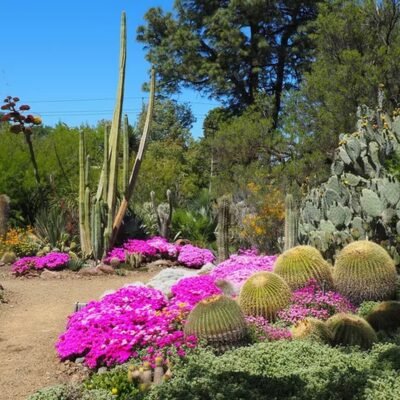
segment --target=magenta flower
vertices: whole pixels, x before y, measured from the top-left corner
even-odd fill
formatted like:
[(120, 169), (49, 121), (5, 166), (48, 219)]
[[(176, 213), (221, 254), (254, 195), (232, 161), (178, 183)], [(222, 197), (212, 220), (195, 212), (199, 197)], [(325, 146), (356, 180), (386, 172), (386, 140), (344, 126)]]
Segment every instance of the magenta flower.
[(54, 270), (62, 268), (66, 266), (70, 259), (69, 255), (65, 253), (56, 252), (52, 252), (42, 256), (24, 257), (15, 262), (12, 267), (12, 272), (18, 276), (26, 273), (31, 270), (37, 270), (39, 271), (45, 268)]
[(189, 268), (201, 268), (204, 264), (208, 263), (212, 263), (215, 259), (214, 255), (209, 249), (204, 249), (188, 244), (180, 247), (179, 251), (178, 262), (183, 265)]

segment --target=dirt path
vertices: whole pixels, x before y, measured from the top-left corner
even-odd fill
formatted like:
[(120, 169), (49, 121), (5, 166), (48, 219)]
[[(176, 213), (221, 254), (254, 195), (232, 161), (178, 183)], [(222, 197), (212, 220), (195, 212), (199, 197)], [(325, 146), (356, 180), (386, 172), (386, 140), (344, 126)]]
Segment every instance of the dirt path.
[(9, 304), (0, 304), (0, 399), (5, 400), (25, 400), (29, 394), (42, 387), (68, 381), (68, 376), (62, 372), (62, 366), (57, 357), (54, 346), (58, 336), (64, 329), (68, 315), (72, 312), (74, 303), (78, 301), (86, 302), (93, 299), (98, 299), (105, 290), (118, 288), (127, 283), (138, 281), (146, 282), (155, 273), (143, 272), (137, 272), (129, 276), (124, 277), (116, 276), (104, 276), (78, 279), (69, 277), (59, 279), (43, 280), (39, 278), (27, 279), (2, 278), (1, 283), (6, 290)]

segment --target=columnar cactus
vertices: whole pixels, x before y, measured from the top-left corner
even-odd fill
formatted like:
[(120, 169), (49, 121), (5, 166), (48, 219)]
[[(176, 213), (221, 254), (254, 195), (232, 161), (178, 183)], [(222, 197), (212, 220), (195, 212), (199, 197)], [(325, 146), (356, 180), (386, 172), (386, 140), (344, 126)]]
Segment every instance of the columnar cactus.
[(201, 300), (190, 313), (184, 327), (184, 332), (186, 336), (196, 336), (199, 340), (204, 340), (218, 351), (224, 351), (236, 346), (244, 343), (247, 339), (247, 325), (242, 311), (236, 301), (224, 295), (217, 295)]
[(372, 301), (389, 300), (395, 298), (397, 280), (397, 276), (394, 262), (385, 249), (375, 243), (368, 241), (358, 241), (350, 244), (343, 249), (339, 254), (336, 261), (333, 274), (335, 287), (340, 293), (348, 298), (355, 303), (360, 303), (364, 301)]
[(369, 313), (366, 317), (367, 322), (377, 331), (381, 330), (389, 333), (397, 330), (400, 326), (400, 301), (386, 301), (376, 305)]
[(333, 336), (332, 332), (324, 322), (315, 318), (307, 318), (301, 321), (300, 321), (293, 326), (291, 330), (293, 340), (294, 339), (308, 339), (319, 342), (324, 343), (330, 344), (333, 340)]
[(246, 315), (257, 316), (261, 316), (270, 321), (275, 320), (276, 314), (278, 311), (284, 308), (289, 304), (291, 297), (291, 292), (287, 283), (277, 274), (270, 272), (259, 272), (252, 275), (244, 284), (241, 289), (239, 297), (239, 304)]
[(369, 323), (364, 319), (355, 315), (341, 313), (333, 316), (326, 321), (327, 327), (332, 331), (333, 337), (333, 345), (352, 346), (358, 346), (364, 349), (369, 349), (377, 339), (376, 333)]
[(230, 214), (230, 199), (226, 196), (222, 196), (218, 201), (218, 214), (217, 239), (217, 243), (218, 263), (219, 263), (229, 258), (229, 236)]
[(274, 272), (282, 277), (288, 284), (293, 291), (304, 286), (312, 279), (315, 279), (322, 288), (331, 288), (333, 283), (330, 265), (325, 261), (318, 250), (311, 246), (296, 246), (286, 251), (279, 256), (275, 264)]
[(89, 161), (85, 147), (84, 133), (80, 132), (79, 157), (80, 176), (79, 191), (79, 209), (81, 249), (84, 256), (93, 256), (97, 259), (101, 258), (116, 240), (121, 225), (126, 212), (129, 201), (133, 193), (144, 152), (145, 145), (150, 129), (154, 105), (155, 85), (155, 73), (152, 69), (150, 92), (150, 100), (140, 146), (131, 175), (128, 180), (129, 153), (128, 136), (128, 122), (126, 117), (124, 121), (123, 152), (123, 196), (117, 212), (117, 194), (118, 172), (120, 168), (118, 164), (119, 154), (119, 137), (121, 129), (121, 121), (124, 93), (126, 54), (126, 18), (124, 12), (121, 18), (121, 33), (120, 56), (119, 78), (116, 103), (110, 133), (106, 125), (104, 131), (104, 159), (96, 194), (92, 200), (88, 179)]
[(10, 210), (10, 201), (9, 197), (3, 194), (1, 195), (0, 196), (0, 239), (5, 237), (7, 233), (8, 229), (8, 222)]
[(168, 203), (162, 203), (157, 206), (155, 199), (155, 191), (150, 192), (153, 210), (157, 218), (158, 233), (161, 237), (168, 238), (169, 236), (170, 227), (172, 219), (173, 208), (172, 199), (172, 192), (168, 189), (166, 193), (167, 197)]
[(285, 215), (284, 246), (284, 250), (287, 250), (297, 245), (297, 227), (298, 221), (297, 212), (293, 197), (291, 194), (288, 194), (285, 199)]

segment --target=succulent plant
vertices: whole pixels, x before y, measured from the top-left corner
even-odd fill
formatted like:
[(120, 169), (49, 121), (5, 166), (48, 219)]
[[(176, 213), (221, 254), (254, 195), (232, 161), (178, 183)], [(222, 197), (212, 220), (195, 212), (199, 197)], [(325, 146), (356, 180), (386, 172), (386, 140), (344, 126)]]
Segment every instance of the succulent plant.
[(219, 351), (224, 351), (236, 346), (244, 343), (247, 339), (247, 327), (243, 312), (235, 300), (223, 295), (215, 295), (202, 300), (196, 305), (190, 313), (184, 327), (184, 332), (187, 337), (193, 335), (201, 340), (205, 340), (207, 344)]
[(315, 318), (307, 318), (301, 321), (300, 321), (293, 326), (291, 330), (293, 340), (294, 339), (308, 339), (324, 343), (330, 344), (333, 339), (333, 335), (331, 331), (326, 324), (322, 321)]
[(274, 272), (282, 277), (288, 284), (293, 291), (304, 286), (312, 279), (315, 279), (323, 288), (331, 288), (333, 283), (330, 265), (324, 260), (320, 252), (315, 248), (311, 246), (303, 246), (294, 247), (286, 251), (279, 256), (275, 264)]
[(395, 298), (397, 279), (396, 268), (394, 262), (385, 249), (377, 244), (370, 241), (361, 240), (347, 245), (339, 254), (336, 260), (333, 274), (335, 287), (340, 293), (348, 298), (353, 302), (358, 304), (364, 301), (372, 301), (389, 300)]
[(239, 304), (246, 315), (257, 316), (261, 316), (265, 318), (269, 321), (273, 321), (278, 311), (284, 308), (289, 304), (291, 297), (291, 292), (289, 287), (282, 277), (272, 272), (263, 272), (254, 273), (244, 284), (241, 289), (239, 296)]
[(3, 194), (1, 195), (0, 196), (0, 238), (5, 238), (6, 235), (8, 230), (8, 222), (10, 210), (10, 201), (9, 197)]
[(299, 226), (299, 243), (314, 245), (322, 252), (325, 258), (333, 260), (341, 249), (352, 241), (368, 238), (384, 246), (397, 264), (400, 264), (400, 241), (396, 240), (400, 232), (400, 181), (386, 169), (385, 162), (398, 152), (400, 141), (400, 117), (398, 113), (393, 114), (393, 119), (381, 109), (372, 110), (362, 105), (357, 112), (358, 116), (357, 131), (351, 134), (340, 135), (340, 140), (331, 169), (332, 175), (327, 181), (316, 188), (312, 188), (302, 202)]
[(8, 251), (4, 253), (1, 258), (0, 261), (6, 264), (11, 264), (15, 262), (17, 257), (15, 253), (11, 251)]
[(400, 301), (388, 301), (377, 304), (366, 317), (366, 319), (371, 326), (377, 331), (381, 330), (387, 332), (395, 331), (396, 329), (400, 328)]
[(284, 250), (287, 250), (297, 245), (297, 240), (298, 213), (294, 201), (292, 194), (287, 194), (285, 200), (285, 212), (284, 243)]
[(326, 321), (327, 327), (332, 331), (333, 339), (332, 343), (335, 345), (350, 346), (358, 346), (364, 349), (369, 349), (377, 340), (377, 336), (374, 330), (368, 322), (364, 319), (355, 315), (341, 313), (333, 316)]

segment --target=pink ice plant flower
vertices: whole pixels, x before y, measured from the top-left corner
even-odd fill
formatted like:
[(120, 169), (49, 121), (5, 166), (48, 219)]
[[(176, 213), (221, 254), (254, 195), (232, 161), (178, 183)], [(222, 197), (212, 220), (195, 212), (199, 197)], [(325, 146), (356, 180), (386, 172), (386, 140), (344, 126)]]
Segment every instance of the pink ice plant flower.
[(180, 249), (174, 244), (168, 242), (166, 238), (165, 238), (157, 236), (151, 238), (146, 241), (148, 245), (154, 248), (157, 252), (163, 256), (171, 257), (172, 258), (176, 258)]
[(355, 312), (356, 308), (350, 301), (340, 294), (333, 291), (327, 291), (325, 292), (321, 289), (316, 280), (311, 279), (306, 286), (293, 292), (290, 306), (283, 310), (279, 311), (277, 315), (279, 319), (289, 324), (293, 324), (308, 317), (313, 317), (318, 319), (325, 320), (337, 313)]
[(264, 271), (272, 271), (277, 258), (277, 256), (265, 255), (263, 256), (257, 255), (256, 251), (252, 250), (242, 251), (237, 254), (230, 256), (230, 258), (217, 265), (211, 273), (212, 277), (216, 280), (221, 279), (227, 280), (237, 286), (242, 286), (245, 281), (252, 275), (257, 272)]
[(17, 275), (22, 275), (26, 273), (30, 270), (41, 270), (46, 268), (53, 270), (60, 269), (66, 266), (70, 258), (68, 254), (59, 252), (51, 252), (43, 256), (24, 257), (15, 262), (12, 267), (12, 272)]
[(174, 347), (178, 353), (184, 353), (186, 348), (195, 345), (195, 338), (185, 338), (179, 325), (185, 314), (180, 306), (168, 306), (165, 296), (158, 290), (151, 288), (139, 286), (132, 286), (123, 288), (112, 294), (106, 296), (99, 301), (92, 301), (85, 307), (69, 317), (66, 331), (60, 336), (56, 346), (59, 355), (62, 360), (84, 357), (87, 365), (91, 368), (95, 368), (104, 365), (110, 366), (122, 363), (133, 357), (137, 357), (140, 351), (151, 348), (151, 354), (155, 354), (167, 348)]
[(210, 275), (200, 275), (198, 276), (188, 277), (180, 279), (177, 283), (172, 286), (171, 291), (173, 296), (171, 300), (172, 304), (179, 304), (189, 311), (199, 302), (205, 298), (215, 295), (222, 294), (222, 291), (215, 285), (214, 280)]
[(214, 254), (210, 250), (197, 247), (190, 244), (188, 244), (180, 247), (179, 251), (178, 262), (183, 265), (189, 268), (201, 268), (205, 264), (214, 262), (215, 258)]
[(245, 318), (248, 325), (255, 328), (257, 339), (260, 341), (290, 340), (292, 336), (290, 330), (286, 328), (275, 326), (269, 323), (266, 319), (261, 316), (256, 317), (252, 316), (246, 316)]

